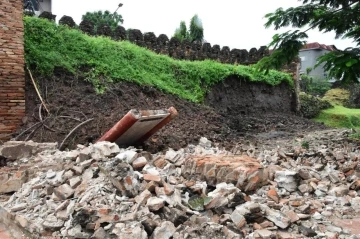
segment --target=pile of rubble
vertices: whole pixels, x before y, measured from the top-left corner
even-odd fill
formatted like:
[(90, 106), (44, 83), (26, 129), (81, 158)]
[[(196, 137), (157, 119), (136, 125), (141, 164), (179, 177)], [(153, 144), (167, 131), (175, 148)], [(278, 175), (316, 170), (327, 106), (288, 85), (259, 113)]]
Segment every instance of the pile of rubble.
[[(212, 147), (211, 142), (202, 137), (198, 146), (192, 145), (178, 151), (170, 149), (165, 153), (152, 154), (135, 148), (120, 149), (116, 144), (105, 142), (98, 143), (87, 147), (79, 145), (76, 150), (62, 152), (51, 146), (18, 160), (17, 164), (33, 162), (40, 166), (38, 171), (27, 175), (27, 181), (23, 181), (18, 190), (2, 206), (13, 215), (15, 221), (33, 234), (35, 238), (151, 238), (155, 239), (178, 238), (294, 238), (357, 238), (352, 231), (339, 225), (347, 220), (358, 220), (360, 209), (360, 196), (359, 163), (360, 149), (356, 143), (345, 139), (348, 132), (332, 131), (324, 131), (319, 133), (287, 142), (276, 148), (259, 147), (244, 145), (239, 151), (243, 156), (235, 155), (231, 152)], [(48, 169), (46, 165), (56, 165), (56, 169)], [(15, 162), (9, 162), (11, 167)]]

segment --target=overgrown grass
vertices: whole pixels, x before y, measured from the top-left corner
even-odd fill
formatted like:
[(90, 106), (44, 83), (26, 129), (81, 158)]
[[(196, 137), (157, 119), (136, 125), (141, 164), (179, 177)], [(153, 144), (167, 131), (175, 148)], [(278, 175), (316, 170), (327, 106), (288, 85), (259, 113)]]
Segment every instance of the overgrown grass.
[(350, 109), (339, 105), (335, 105), (334, 108), (327, 109), (320, 112), (320, 113), (314, 120), (317, 122), (322, 122), (326, 125), (331, 127), (340, 128), (347, 128), (360, 129), (360, 109)]
[(334, 105), (338, 105), (343, 106), (347, 104), (349, 100), (350, 94), (350, 93), (348, 90), (337, 88), (327, 91), (326, 93), (323, 98), (323, 99), (328, 101), (332, 104)]
[[(24, 17), (25, 33), (25, 54), (26, 64), (32, 68), (39, 75), (48, 76), (52, 74), (55, 67), (61, 67), (73, 73), (82, 75), (95, 86), (99, 93), (104, 92), (107, 83), (123, 81), (131, 81), (143, 85), (150, 85), (167, 92), (195, 102), (201, 102), (211, 86), (231, 75), (235, 75), (252, 81), (263, 82), (276, 86), (282, 82), (286, 82), (292, 85), (291, 77), (287, 74), (276, 71), (272, 71), (267, 75), (257, 71), (252, 66), (238, 66), (222, 64), (208, 60), (195, 62), (175, 60), (167, 56), (157, 54), (149, 50), (137, 46), (126, 41), (118, 42), (102, 37), (90, 37), (77, 30), (68, 28), (43, 19), (28, 17)], [(91, 70), (85, 73), (78, 70), (83, 66), (89, 66)]]

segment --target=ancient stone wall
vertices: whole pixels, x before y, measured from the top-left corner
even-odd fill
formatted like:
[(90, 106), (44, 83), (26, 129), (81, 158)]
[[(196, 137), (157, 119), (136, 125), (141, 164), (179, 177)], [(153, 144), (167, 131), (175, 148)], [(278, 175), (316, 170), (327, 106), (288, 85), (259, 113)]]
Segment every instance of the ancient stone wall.
[[(79, 24), (79, 28), (85, 33), (92, 36), (106, 36), (118, 41), (127, 40), (135, 44), (153, 51), (159, 54), (167, 55), (175, 59), (188, 60), (204, 60), (209, 59), (218, 61), (222, 63), (248, 65), (256, 63), (265, 56), (269, 55), (268, 49), (264, 46), (258, 48), (251, 48), (249, 51), (245, 49), (231, 49), (227, 46), (211, 45), (210, 43), (192, 42), (185, 40), (181, 42), (176, 38), (170, 38), (164, 34), (157, 36), (151, 32), (143, 33), (137, 29), (130, 29), (126, 30), (124, 27), (120, 26), (113, 30), (108, 26), (104, 24), (99, 26), (96, 30), (91, 22), (84, 20)], [(60, 24), (67, 25), (74, 28), (75, 24), (72, 18), (68, 16), (63, 16), (59, 21)], [(40, 17), (53, 21), (55, 20), (56, 16), (50, 13), (44, 12)]]
[(25, 88), (24, 58), (23, 35), (23, 20), (22, 18), (23, 0), (1, 0), (0, 3), (0, 142), (7, 140), (11, 137), (11, 133), (16, 129), (25, 113)]

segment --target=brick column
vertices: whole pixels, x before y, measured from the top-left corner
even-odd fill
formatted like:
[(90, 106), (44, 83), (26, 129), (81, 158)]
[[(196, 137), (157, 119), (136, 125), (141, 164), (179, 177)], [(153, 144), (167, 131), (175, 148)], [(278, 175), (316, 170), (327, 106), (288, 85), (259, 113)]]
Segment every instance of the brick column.
[(24, 60), (24, 44), (23, 9), (23, 0), (1, 0), (0, 3), (0, 142), (8, 140), (19, 125), (23, 116), (25, 115), (25, 83)]

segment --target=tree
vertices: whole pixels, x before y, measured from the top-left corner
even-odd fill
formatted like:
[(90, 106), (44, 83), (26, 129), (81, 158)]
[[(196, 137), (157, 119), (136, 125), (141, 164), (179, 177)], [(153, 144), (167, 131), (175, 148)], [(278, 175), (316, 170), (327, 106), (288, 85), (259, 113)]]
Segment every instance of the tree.
[(185, 39), (188, 39), (188, 34), (186, 25), (185, 21), (181, 21), (180, 23), (180, 27), (176, 29), (174, 36), (175, 37), (181, 41)]
[[(272, 41), (269, 46), (274, 48), (273, 53), (269, 56), (262, 59), (256, 65), (258, 69), (267, 71), (270, 69), (280, 69), (283, 65), (291, 63), (298, 54), (299, 50), (306, 44), (306, 40), (308, 36), (306, 32), (312, 29), (317, 29), (322, 32), (336, 32), (336, 38), (346, 38), (353, 39), (357, 46), (360, 46), (360, 0), (301, 0), (302, 6), (285, 9), (279, 8), (273, 13), (266, 14), (267, 21), (265, 27), (267, 28), (273, 25), (276, 31), (281, 28), (290, 26), (297, 29), (274, 35)], [(340, 80), (344, 83), (357, 82), (360, 76), (360, 48), (348, 48), (344, 50), (339, 50), (328, 53), (318, 58), (316, 67), (324, 62), (324, 69), (328, 72), (330, 77)], [(309, 27), (302, 32), (302, 27)]]
[(204, 37), (204, 31), (201, 20), (199, 19), (198, 15), (195, 15), (191, 18), (190, 22), (189, 37), (191, 41), (203, 41)]
[(204, 39), (204, 31), (201, 20), (198, 16), (199, 15), (195, 15), (191, 18), (189, 26), (189, 30), (188, 31), (186, 25), (185, 21), (181, 21), (180, 23), (180, 27), (176, 29), (174, 36), (176, 38), (180, 40), (181, 41), (185, 39), (189, 40), (190, 41), (201, 41), (201, 43)]
[(82, 16), (82, 20), (87, 20), (93, 23), (95, 32), (96, 32), (97, 29), (99, 25), (103, 24), (107, 24), (113, 30), (115, 30), (116, 27), (123, 23), (123, 19), (121, 15), (115, 12), (114, 13), (110, 13), (110, 11), (106, 11), (102, 12), (103, 11), (99, 11), (95, 12), (88, 12), (84, 15)]

